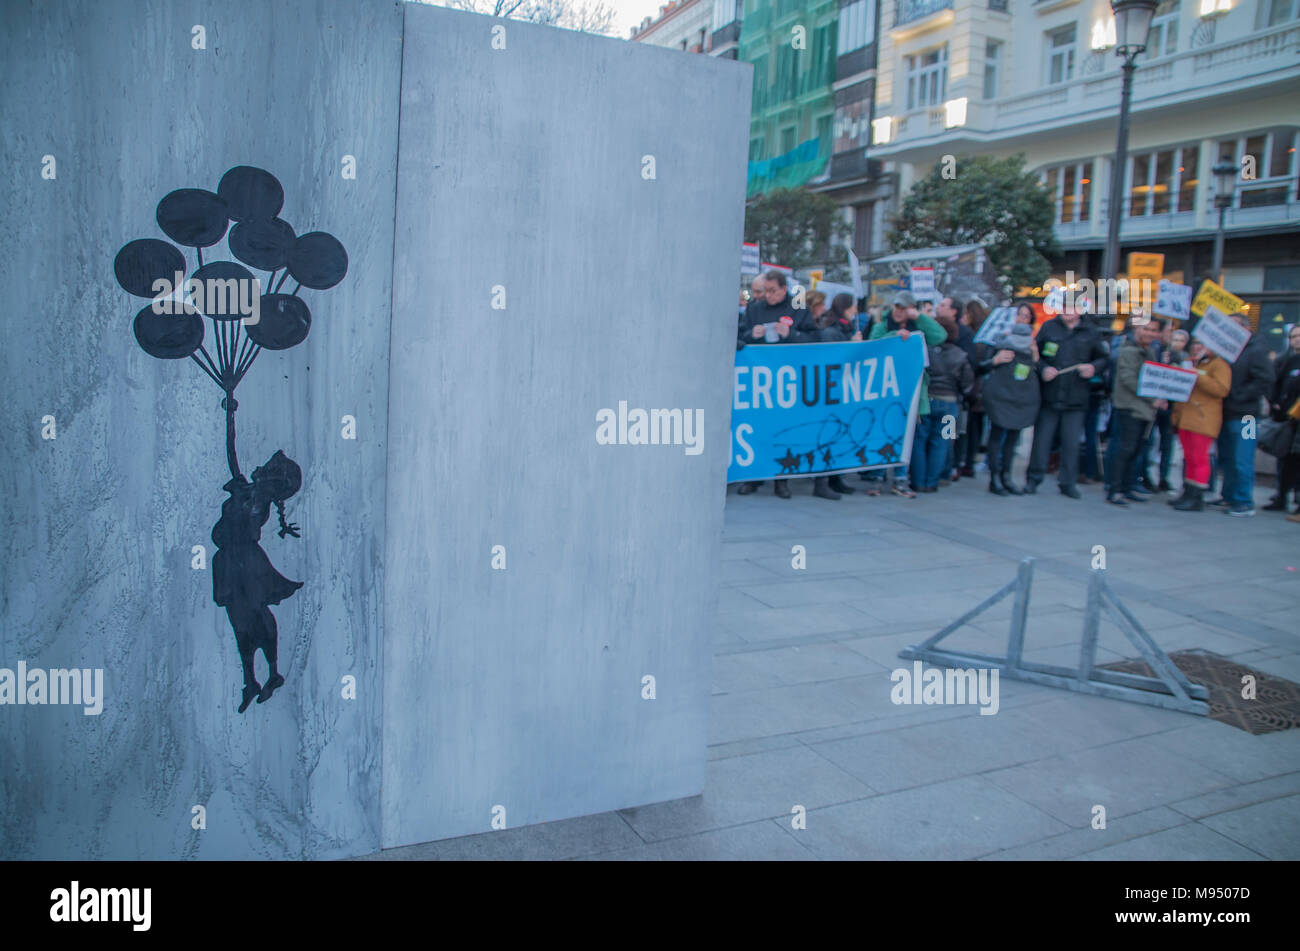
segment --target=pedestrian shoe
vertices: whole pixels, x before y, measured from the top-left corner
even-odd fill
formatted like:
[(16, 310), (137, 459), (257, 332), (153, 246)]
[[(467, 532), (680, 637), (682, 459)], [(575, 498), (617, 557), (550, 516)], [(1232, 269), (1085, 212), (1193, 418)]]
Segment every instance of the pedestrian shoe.
[(1234, 517), (1252, 517), (1257, 513), (1254, 505), (1244, 504), (1230, 506), (1225, 514)]
[(1005, 496), (1009, 494), (1003, 485), (1001, 475), (996, 473), (990, 473), (989, 492), (998, 496)]
[(1010, 471), (1004, 471), (1001, 476), (1001, 483), (1006, 493), (1015, 496), (1023, 495), (1023, 491), (1012, 482)]
[(750, 482), (742, 483), (738, 490), (738, 495), (746, 495), (753, 494), (758, 489), (758, 483)]
[(905, 498), (915, 498), (917, 494), (901, 483), (895, 483), (890, 490), (892, 494)]
[(1203, 490), (1197, 487), (1185, 485), (1183, 495), (1174, 506), (1175, 511), (1202, 511), (1204, 508), (1203, 497)]
[(243, 689), (242, 701), (237, 711), (242, 714), (256, 697), (258, 697), (262, 687), (255, 680), (250, 683), (245, 685)]
[(283, 676), (277, 673), (261, 688), (256, 700), (260, 704), (266, 702), (273, 695), (274, 691), (285, 683)]
[(982, 460), (973, 467), (973, 473), (980, 474), (990, 471), (986, 461)]
[(1269, 504), (1263, 507), (1263, 511), (1287, 511), (1287, 504), (1283, 498), (1276, 497), (1269, 502)]
[(1082, 498), (1082, 495), (1076, 486), (1064, 486), (1060, 488), (1060, 493), (1070, 498), (1078, 500)]
[(849, 486), (844, 483), (842, 477), (838, 475), (831, 475), (828, 480), (829, 487), (834, 491), (843, 495), (856, 493), (857, 489)]
[(1109, 494), (1106, 499), (1108, 503), (1120, 506), (1127, 506), (1128, 504), (1124, 496), (1117, 494)]
[(1172, 491), (1172, 487), (1166, 479), (1161, 479), (1157, 490), (1162, 493), (1167, 493)]
[(1134, 491), (1135, 492), (1124, 493), (1124, 498), (1132, 502), (1144, 503), (1149, 501), (1149, 495)]
[(1174, 498), (1168, 499), (1167, 504), (1171, 506), (1176, 506), (1182, 502), (1188, 495), (1188, 488), (1185, 484), (1181, 494)]
[(787, 499), (791, 498), (791, 492), (787, 482), (783, 480), (778, 480), (774, 482), (775, 487), (774, 492), (779, 498)]
[(814, 486), (813, 495), (820, 498), (831, 500), (840, 500), (842, 496), (829, 488), (826, 477), (819, 477), (814, 480)]

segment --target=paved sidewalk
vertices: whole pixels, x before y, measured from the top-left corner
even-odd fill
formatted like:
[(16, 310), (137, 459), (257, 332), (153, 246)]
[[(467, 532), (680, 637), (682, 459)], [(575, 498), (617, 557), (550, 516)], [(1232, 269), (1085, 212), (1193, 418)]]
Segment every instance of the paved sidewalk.
[[(1205, 718), (1002, 679), (998, 714), (980, 717), (977, 706), (897, 706), (889, 699), (898, 650), (930, 635), (1013, 578), (1020, 558), (1037, 558), (1026, 640), (1026, 660), (1075, 664), (1093, 546), (1103, 545), (1111, 585), (1166, 651), (1203, 647), (1263, 671), (1300, 682), (1300, 570), (1300, 532), (1276, 512), (1235, 520), (1215, 511), (1176, 514), (1157, 498), (1125, 509), (1103, 504), (1100, 487), (1085, 487), (1082, 502), (1061, 497), (1050, 477), (1035, 497), (994, 498), (983, 480), (968, 480), (913, 500), (856, 494), (835, 502), (812, 498), (810, 480), (795, 481), (793, 500), (775, 498), (769, 482), (756, 495), (727, 498), (722, 591), (718, 603), (708, 782), (702, 797), (387, 851), (376, 859), (1300, 859), (1300, 729), (1257, 736)], [(945, 642), (956, 649), (1004, 652), (1012, 601), (1007, 599)], [(1135, 656), (1119, 631), (1103, 621), (1098, 663)], [(1091, 828), (1095, 804), (1106, 807), (1106, 829)], [(806, 569), (792, 568), (794, 545), (806, 549)], [(806, 809), (806, 829), (791, 828), (794, 807)]]

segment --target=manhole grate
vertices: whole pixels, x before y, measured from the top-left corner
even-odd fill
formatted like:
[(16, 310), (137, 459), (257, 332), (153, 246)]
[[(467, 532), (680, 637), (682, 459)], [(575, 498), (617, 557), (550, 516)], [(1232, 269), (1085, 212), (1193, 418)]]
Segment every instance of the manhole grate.
[[(1189, 650), (1170, 653), (1169, 658), (1190, 681), (1205, 686), (1209, 694), (1210, 717), (1256, 735), (1300, 727), (1300, 684), (1258, 671), (1209, 651)], [(1149, 676), (1155, 675), (1145, 660), (1132, 659), (1101, 665), (1097, 668)], [(1242, 698), (1243, 677), (1253, 675), (1255, 682), (1255, 698), (1247, 699)]]

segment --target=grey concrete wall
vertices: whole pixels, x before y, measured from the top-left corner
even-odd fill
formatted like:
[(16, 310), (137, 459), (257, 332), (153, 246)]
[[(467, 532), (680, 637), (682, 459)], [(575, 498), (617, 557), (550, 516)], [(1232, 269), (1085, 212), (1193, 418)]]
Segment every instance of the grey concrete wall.
[[(0, 444), (0, 666), (104, 667), (107, 697), (100, 717), (67, 707), (0, 707), (0, 858), (328, 857), (372, 850), (379, 844), (380, 652), (389, 310), (402, 25), (401, 6), (377, 0), (226, 0), (218, 4), (184, 0), (59, 1), (0, 5), (0, 142), (7, 172), (0, 180)], [(141, 302), (114, 281), (114, 255), (129, 239), (162, 236), (154, 217), (158, 199), (176, 187), (215, 189), (224, 170), (244, 163), (277, 174), (287, 194), (281, 215), (301, 232), (326, 229), (343, 241), (352, 261), (346, 280), (330, 291), (304, 291), (315, 321), (306, 342), (284, 353), (263, 352), (237, 391), (239, 448), (245, 474), (280, 448), (303, 466), (304, 485), (288, 509), (303, 538), (281, 540), (268, 522), (261, 543), (281, 573), (306, 585), (275, 610), (286, 687), (239, 716), (239, 664), (229, 621), (212, 599), (211, 570), (191, 570), (191, 545), (210, 544), (227, 477), (220, 390), (188, 360), (160, 362), (139, 349), (130, 327)], [(339, 679), (350, 672), (358, 679), (358, 700), (342, 700)], [(344, 153), (357, 157), (357, 180), (340, 178)], [(358, 439), (341, 439), (342, 415), (356, 416)], [(194, 804), (207, 807), (207, 830), (190, 828)], [(57, 440), (40, 438), (44, 415), (56, 417)], [(206, 28), (206, 50), (192, 49), (193, 26)], [(46, 154), (57, 159), (55, 180), (40, 177)], [(224, 241), (205, 260), (228, 257)]]
[[(406, 11), (392, 340), (384, 672), (383, 844), (390, 846), (488, 830), (498, 805), (510, 827), (695, 794), (703, 789), (715, 576), (724, 499), (733, 340), (734, 276), (741, 233), (751, 70), (741, 64), (517, 23), (505, 24), (505, 49), (493, 48), (495, 20), (412, 5)], [(691, 456), (680, 446), (597, 445), (596, 413), (622, 400), (630, 407), (704, 410), (704, 453)], [(656, 700), (641, 699), (644, 675), (656, 677)], [(495, 545), (506, 548), (506, 570), (491, 568)], [(642, 178), (645, 155), (655, 156), (655, 179)], [(491, 307), (496, 285), (505, 288), (505, 310)]]

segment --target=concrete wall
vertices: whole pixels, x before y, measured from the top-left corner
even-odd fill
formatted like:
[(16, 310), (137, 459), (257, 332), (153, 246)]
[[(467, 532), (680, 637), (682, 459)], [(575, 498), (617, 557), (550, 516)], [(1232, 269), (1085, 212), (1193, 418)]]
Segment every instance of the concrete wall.
[[(382, 0), (65, 1), (0, 8), (0, 140), (11, 174), (0, 182), (0, 442), (0, 667), (104, 667), (106, 699), (99, 717), (69, 706), (0, 706), (0, 858), (334, 857), (489, 828), (492, 805), (506, 805), (509, 826), (698, 793), (703, 786), (711, 608), (724, 493), (734, 275), (742, 225), (749, 69), (704, 58), (510, 22), (505, 51), (492, 49), (493, 20)], [(347, 278), (329, 291), (303, 291), (314, 325), (300, 347), (261, 354), (238, 390), (238, 446), (245, 475), (280, 448), (303, 467), (304, 485), (287, 507), (303, 538), (278, 538), (273, 510), (260, 542), (279, 572), (306, 585), (274, 610), (286, 685), (268, 702), (236, 714), (242, 677), (230, 622), (212, 598), (212, 568), (192, 569), (192, 545), (206, 546), (227, 493), (221, 390), (189, 360), (157, 361), (137, 346), (131, 320), (144, 303), (117, 286), (113, 258), (130, 239), (163, 237), (154, 215), (159, 198), (177, 187), (215, 188), (225, 170), (242, 163), (271, 170), (285, 187), (284, 220), (338, 236), (351, 257)], [(597, 446), (596, 411), (629, 406), (704, 409), (704, 454), (688, 457), (681, 446)], [(490, 547), (506, 546), (507, 570), (492, 571)], [(657, 677), (657, 700), (641, 700), (643, 674)], [(489, 307), (495, 284), (506, 286), (507, 310)], [(206, 806), (206, 830), (192, 829), (192, 806)], [(656, 156), (656, 179), (642, 179), (644, 154)], [(343, 676), (356, 677), (356, 700), (342, 697)], [(43, 417), (55, 417), (57, 439), (42, 439)], [(343, 439), (343, 416), (354, 416), (357, 439)], [(194, 26), (204, 26), (206, 49), (193, 49)], [(56, 159), (54, 179), (42, 178), (44, 155)], [(356, 179), (341, 176), (347, 155), (356, 158)], [(229, 258), (224, 239), (204, 260)]]
[[(0, 666), (104, 667), (107, 699), (98, 718), (69, 707), (0, 707), (0, 856), (49, 858), (328, 857), (373, 849), (379, 844), (380, 656), (388, 339), (402, 23), (399, 5), (365, 0), (182, 2), (171, 0), (4, 4), (0, 13), (0, 139), (9, 172), (0, 182), (0, 373), (5, 388), (0, 440)], [(213, 600), (211, 570), (191, 569), (191, 546), (208, 548), (227, 479), (221, 392), (190, 360), (154, 360), (136, 345), (131, 321), (145, 301), (129, 296), (114, 280), (114, 255), (129, 239), (163, 236), (154, 217), (158, 200), (177, 187), (215, 189), (223, 172), (240, 163), (263, 167), (279, 177), (286, 194), (282, 216), (301, 232), (319, 229), (336, 234), (351, 255), (350, 272), (333, 290), (302, 292), (315, 317), (309, 338), (291, 351), (262, 353), (238, 390), (238, 445), (245, 474), (280, 448), (303, 467), (304, 485), (287, 509), (303, 537), (280, 539), (269, 522), (261, 542), (278, 571), (306, 586), (276, 609), (285, 688), (239, 716), (240, 668), (229, 620)], [(358, 700), (342, 700), (339, 679), (350, 672), (358, 678)], [(358, 439), (342, 440), (340, 416), (356, 416)], [(207, 805), (207, 830), (190, 828), (194, 804)], [(357, 180), (341, 179), (343, 154), (357, 157)], [(57, 439), (41, 439), (41, 418), (55, 416)], [(206, 50), (192, 49), (193, 26), (206, 27)], [(46, 154), (56, 156), (56, 179), (40, 177)], [(204, 260), (229, 257), (224, 240)]]
[[(407, 5), (399, 169), (391, 378), (384, 717), (383, 840), (385, 847), (487, 830), (499, 804), (510, 827), (696, 794), (703, 789), (713, 609), (729, 437), (729, 407), (736, 256), (741, 239), (750, 69), (734, 63), (535, 26), (507, 23), (504, 49), (492, 48), (494, 19)], [(630, 407), (704, 409), (704, 453), (687, 456), (682, 446), (597, 445), (596, 413), (622, 400)], [(641, 699), (644, 675), (656, 677), (656, 700)], [(506, 548), (506, 570), (491, 568), (495, 545)], [(495, 286), (505, 288), (505, 310), (491, 307)], [(655, 179), (642, 178), (646, 154), (655, 157)]]

